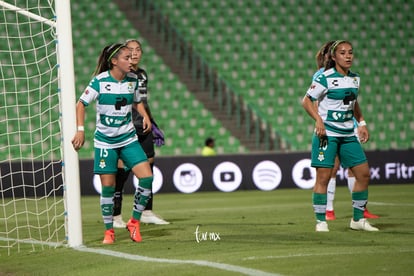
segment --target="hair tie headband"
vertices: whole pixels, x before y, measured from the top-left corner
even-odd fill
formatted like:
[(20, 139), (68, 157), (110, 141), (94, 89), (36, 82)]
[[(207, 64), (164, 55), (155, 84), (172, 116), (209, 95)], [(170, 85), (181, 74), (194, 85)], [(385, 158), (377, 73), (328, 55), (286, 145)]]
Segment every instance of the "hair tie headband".
[(108, 48), (107, 52), (109, 53), (112, 49), (113, 48), (117, 45), (119, 45), (109, 56), (107, 60), (109, 62), (114, 55), (123, 47), (126, 45), (123, 44), (114, 44)]
[(331, 51), (330, 49), (331, 55), (333, 55), (338, 45), (347, 41), (343, 40), (338, 40), (336, 41), (335, 42), (331, 47)]

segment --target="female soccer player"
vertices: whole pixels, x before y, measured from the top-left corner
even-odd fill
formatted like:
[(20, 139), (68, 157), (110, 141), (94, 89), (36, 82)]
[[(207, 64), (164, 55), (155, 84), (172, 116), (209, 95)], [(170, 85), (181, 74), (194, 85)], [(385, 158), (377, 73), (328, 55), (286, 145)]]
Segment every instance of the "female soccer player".
[(130, 168), (139, 180), (139, 186), (135, 191), (132, 215), (127, 224), (127, 228), (130, 233), (130, 237), (135, 243), (142, 240), (140, 232), (140, 220), (142, 212), (147, 204), (152, 188), (153, 175), (147, 158), (138, 141), (131, 118), (131, 113), (134, 105), (143, 117), (143, 126), (148, 132), (151, 128), (151, 122), (139, 97), (138, 90), (138, 81), (135, 74), (130, 74), (131, 51), (123, 44), (114, 44), (104, 48), (100, 54), (94, 77), (77, 102), (76, 109), (77, 132), (72, 140), (73, 148), (78, 151), (83, 145), (85, 140), (84, 132), (85, 110), (93, 101), (97, 100), (96, 107), (97, 117), (94, 138), (94, 173), (100, 175), (102, 189), (100, 201), (103, 219), (105, 225), (104, 244), (114, 243), (115, 237), (113, 226), (113, 199), (115, 188), (115, 179), (119, 158)]
[[(138, 40), (132, 39), (126, 41), (126, 45), (131, 52), (131, 71), (137, 75), (138, 81), (138, 91), (142, 102), (151, 122), (155, 121), (150, 110), (148, 103), (148, 77), (146, 71), (139, 66), (143, 52), (142, 49), (141, 44)], [(132, 114), (133, 123), (140, 143), (150, 163), (151, 170), (153, 170), (155, 153), (154, 148), (154, 142), (159, 146), (164, 145), (164, 138), (162, 133), (153, 122), (152, 127), (152, 131), (146, 131), (143, 125), (143, 118), (137, 111), (133, 109)], [(124, 168), (123, 164), (119, 164), (119, 166), (116, 178), (116, 184), (114, 200), (114, 227), (119, 228), (125, 228), (125, 224), (122, 219), (121, 211), (122, 209), (123, 187), (130, 173), (130, 170)], [(164, 224), (170, 224), (152, 211), (153, 205), (153, 195), (151, 191), (151, 196), (146, 207), (141, 216), (141, 223)]]
[[(350, 223), (350, 228), (355, 230), (378, 231), (378, 229), (370, 225), (363, 215), (368, 199), (368, 186), (370, 174), (367, 159), (360, 143), (354, 133), (353, 117), (359, 122), (358, 134), (361, 143), (368, 142), (369, 134), (359, 105), (357, 100), (360, 80), (360, 76), (350, 71), (353, 60), (353, 50), (352, 45), (349, 41), (338, 40), (329, 48), (330, 55), (326, 64), (325, 71), (315, 78), (303, 99), (302, 104), (309, 116), (315, 120), (315, 129), (312, 141), (311, 166), (315, 167), (317, 172), (313, 195), (313, 206), (317, 222), (315, 231), (328, 233), (329, 229), (326, 220), (327, 188), (337, 154), (343, 166), (349, 168), (353, 173), (356, 179), (352, 195), (353, 217)], [(317, 106), (313, 103), (318, 100)]]
[[(336, 157), (335, 162), (327, 188), (327, 201), (326, 216), (326, 220), (335, 220), (336, 218), (333, 204), (335, 195), (336, 187), (336, 181), (337, 171), (339, 170), (340, 164), (338, 157)], [(324, 43), (315, 56), (318, 70), (314, 74), (312, 80), (315, 80), (325, 69), (325, 65), (329, 58), (329, 50), (331, 46), (336, 42), (334, 41), (331, 41)], [(347, 181), (348, 187), (350, 192), (352, 193), (355, 181), (355, 178), (351, 170), (348, 170)], [(380, 218), (377, 215), (370, 213), (366, 207), (364, 211), (364, 218)], [(358, 126), (354, 119), (354, 130), (356, 135), (358, 135)]]

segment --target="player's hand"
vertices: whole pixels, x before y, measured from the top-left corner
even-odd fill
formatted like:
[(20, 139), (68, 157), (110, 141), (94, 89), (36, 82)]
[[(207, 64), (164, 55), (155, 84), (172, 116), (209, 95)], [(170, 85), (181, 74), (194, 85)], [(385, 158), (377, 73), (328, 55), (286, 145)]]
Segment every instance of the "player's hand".
[(315, 124), (315, 133), (318, 137), (322, 137), (326, 136), (326, 130), (323, 122), (321, 118), (320, 120), (317, 120)]
[(359, 126), (357, 130), (358, 132), (358, 136), (361, 143), (365, 143), (368, 142), (369, 138), (369, 134), (366, 126), (360, 126), (360, 128)]
[(84, 131), (77, 131), (74, 137), (71, 142), (72, 142), (73, 147), (77, 152), (84, 144), (85, 140), (85, 136)]
[(146, 133), (150, 132), (152, 129), (152, 125), (151, 121), (148, 117), (144, 117), (143, 120), (143, 132)]

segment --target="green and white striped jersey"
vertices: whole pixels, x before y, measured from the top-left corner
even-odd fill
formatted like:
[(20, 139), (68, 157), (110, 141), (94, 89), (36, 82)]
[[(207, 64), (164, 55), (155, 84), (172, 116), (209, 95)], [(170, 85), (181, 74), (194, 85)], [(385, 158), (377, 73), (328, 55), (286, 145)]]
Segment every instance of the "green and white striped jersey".
[(137, 78), (136, 74), (130, 73), (121, 81), (116, 80), (110, 75), (109, 71), (96, 75), (89, 84), (80, 98), (84, 105), (88, 106), (92, 101), (96, 100), (96, 128), (94, 136), (94, 146), (100, 148), (118, 148), (127, 145), (137, 139), (135, 129), (131, 119), (132, 105), (135, 102), (140, 102)]
[(354, 135), (354, 124), (353, 120), (354, 114), (354, 108), (358, 95), (358, 91), (360, 84), (360, 78), (357, 74), (350, 72), (345, 76), (337, 72), (335, 68), (331, 68), (317, 76), (306, 93), (314, 101), (318, 100), (318, 111), (325, 124), (326, 131), (328, 136), (334, 136), (341, 137)]

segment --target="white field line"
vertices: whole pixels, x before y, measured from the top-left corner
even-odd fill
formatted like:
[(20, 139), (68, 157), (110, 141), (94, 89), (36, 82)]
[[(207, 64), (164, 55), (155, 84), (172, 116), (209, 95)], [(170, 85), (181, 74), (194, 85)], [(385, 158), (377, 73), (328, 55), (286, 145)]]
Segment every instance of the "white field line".
[[(242, 267), (228, 264), (199, 260), (183, 260), (160, 258), (155, 258), (144, 256), (125, 253), (116, 251), (101, 249), (90, 248), (83, 246), (71, 248), (81, 252), (85, 252), (92, 253), (125, 259), (130, 260), (136, 261), (153, 262), (161, 263), (182, 264), (189, 264), (214, 268), (227, 271), (236, 272), (246, 275), (253, 276), (283, 276), (279, 274), (270, 273), (259, 270)], [(44, 242), (32, 240), (19, 240), (18, 242), (22, 243), (35, 244), (42, 244), (46, 246), (54, 247), (67, 246), (67, 245), (60, 243)], [(5, 238), (0, 237), (0, 240), (5, 241), (16, 241), (18, 240)]]
[(37, 240), (27, 239), (23, 239), (23, 240), (0, 237), (0, 241), (5, 241), (21, 243), (30, 244), (38, 244), (56, 248), (56, 247), (65, 246), (66, 246), (66, 244), (59, 242), (45, 242)]
[(96, 254), (107, 255), (112, 257), (116, 257), (129, 260), (151, 262), (163, 263), (180, 264), (189, 264), (219, 269), (233, 272), (237, 272), (245, 275), (258, 276), (282, 276), (279, 274), (275, 274), (262, 271), (233, 265), (200, 260), (179, 260), (175, 259), (155, 258), (143, 256), (124, 253), (116, 251), (101, 249), (97, 249), (85, 247), (78, 247), (73, 249), (83, 252), (96, 253)]

